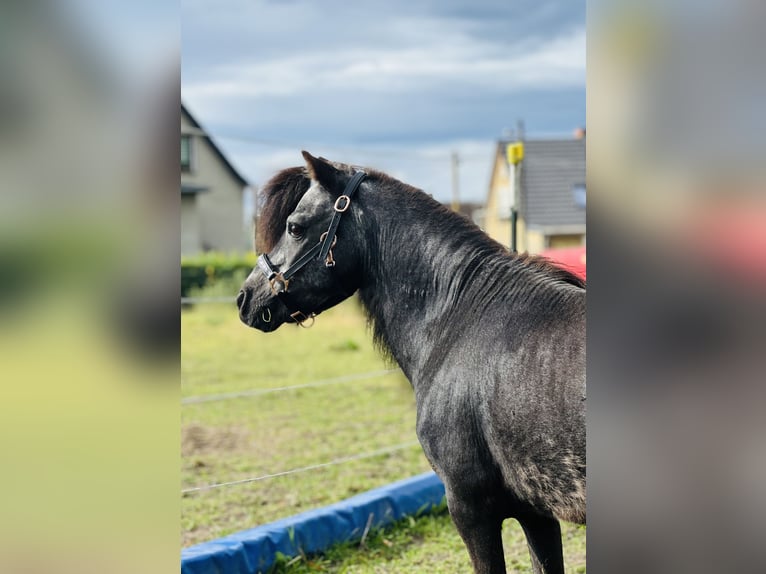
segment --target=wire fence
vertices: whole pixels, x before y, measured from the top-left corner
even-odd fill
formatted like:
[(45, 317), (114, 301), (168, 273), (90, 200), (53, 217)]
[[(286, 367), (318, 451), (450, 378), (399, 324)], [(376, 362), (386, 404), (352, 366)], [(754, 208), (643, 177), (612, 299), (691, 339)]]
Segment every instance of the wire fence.
[(382, 377), (399, 371), (399, 369), (389, 369), (353, 374), (296, 385), (278, 387), (262, 389), (254, 389), (225, 393), (185, 397), (181, 401), (181, 405), (218, 401), (257, 396), (272, 393), (291, 391), (299, 389), (318, 387), (342, 383)]
[[(269, 388), (248, 389), (240, 391), (183, 397), (181, 401), (181, 405), (193, 405), (247, 398), (276, 393), (285, 393), (303, 389), (321, 387), (365, 380), (371, 380), (402, 372), (397, 368), (392, 368), (351, 374), (299, 384)], [(328, 467), (384, 455), (419, 446), (419, 441), (410, 441), (373, 450), (337, 458), (324, 462), (263, 475), (230, 481), (207, 484), (181, 489), (182, 496), (187, 496), (195, 493), (268, 480), (322, 469)], [(235, 304), (235, 296), (201, 296), (199, 297), (181, 297), (181, 303), (186, 305), (199, 304)]]
[(228, 482), (216, 483), (183, 489), (181, 494), (186, 495), (198, 492), (226, 487), (239, 485), (301, 473), (373, 457), (391, 453), (420, 445), (417, 440), (408, 442), (354, 455), (339, 458), (326, 462), (275, 473), (242, 479)]

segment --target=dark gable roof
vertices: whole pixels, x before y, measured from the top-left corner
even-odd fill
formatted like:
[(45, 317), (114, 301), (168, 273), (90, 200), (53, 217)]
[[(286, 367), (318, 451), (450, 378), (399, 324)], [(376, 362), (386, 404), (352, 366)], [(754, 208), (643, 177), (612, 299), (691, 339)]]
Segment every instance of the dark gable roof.
[(528, 226), (584, 225), (586, 220), (585, 210), (576, 204), (573, 186), (585, 184), (585, 165), (586, 139), (560, 140), (525, 140), (521, 176), (521, 212)]
[(206, 134), (202, 136), (209, 144), (214, 152), (219, 158), (230, 173), (244, 188), (249, 183), (242, 177), (228, 160), (209, 135), (207, 135), (207, 131), (199, 124), (183, 103), (181, 103), (181, 111), (193, 126)]

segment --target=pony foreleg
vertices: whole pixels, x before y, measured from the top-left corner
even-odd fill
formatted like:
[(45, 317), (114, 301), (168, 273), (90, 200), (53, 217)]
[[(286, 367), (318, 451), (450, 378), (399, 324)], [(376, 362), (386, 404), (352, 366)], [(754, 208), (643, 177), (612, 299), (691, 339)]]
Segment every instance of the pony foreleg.
[(477, 511), (477, 505), (455, 499), (447, 494), (448, 504), (451, 517), (468, 550), (476, 574), (506, 574), (501, 532), (502, 524), (502, 518), (495, 518), (491, 508), (481, 509), (486, 512)]
[(518, 519), (521, 526), (525, 533), (532, 563), (532, 567), (535, 574), (564, 574), (564, 566), (560, 524), (557, 519), (536, 515), (530, 515)]

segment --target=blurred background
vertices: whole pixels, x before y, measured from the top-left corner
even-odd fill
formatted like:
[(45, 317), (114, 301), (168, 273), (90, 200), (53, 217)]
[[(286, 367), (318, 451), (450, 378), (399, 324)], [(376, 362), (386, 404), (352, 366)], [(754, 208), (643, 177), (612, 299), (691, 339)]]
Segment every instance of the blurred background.
[(0, 429), (4, 471), (0, 477), (0, 570), (11, 572), (164, 572), (178, 568), (181, 454), (179, 367), (181, 289), (194, 289), (225, 266), (198, 259), (242, 259), (250, 249), (259, 188), (276, 169), (299, 164), (300, 148), (340, 161), (378, 167), (454, 206), (506, 244), (524, 250), (583, 248), (585, 188), (588, 192), (590, 542), (588, 564), (594, 571), (763, 572), (764, 462), (764, 296), (766, 284), (766, 210), (764, 206), (764, 3), (758, 0), (587, 3), (587, 115), (586, 110), (584, 5), (570, 2), (412, 2), (388, 5), (290, 2), (146, 2), (33, 0), (0, 3), (0, 348), (3, 366)]
[(588, 61), (589, 311), (588, 315), (589, 375), (588, 441), (590, 566), (598, 571), (645, 572), (758, 572), (766, 567), (763, 545), (757, 542), (766, 514), (766, 448), (761, 438), (766, 430), (764, 372), (766, 265), (766, 141), (763, 136), (766, 86), (763, 61), (764, 39), (759, 29), (766, 16), (764, 2), (741, 0), (733, 2), (590, 2), (588, 6)]
[(177, 144), (180, 35), (177, 6), (167, 2), (61, 1), (0, 2), (0, 301), (0, 450), (4, 459), (0, 487), (0, 565), (2, 572), (167, 572), (177, 569), (178, 483), (179, 225)]

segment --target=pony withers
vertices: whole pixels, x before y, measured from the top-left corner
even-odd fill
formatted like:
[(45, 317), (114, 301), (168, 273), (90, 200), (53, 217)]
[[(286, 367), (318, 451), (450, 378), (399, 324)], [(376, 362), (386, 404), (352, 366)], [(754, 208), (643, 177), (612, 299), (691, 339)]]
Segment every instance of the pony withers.
[(374, 170), (360, 170), (303, 153), (307, 166), (281, 170), (264, 188), (265, 201), (259, 221), (256, 248), (262, 255), (237, 297), (241, 321), (267, 333), (288, 322), (307, 326), (320, 313), (357, 292), (372, 326), (375, 342), (398, 364), (414, 388), (417, 406), (417, 435), (434, 470), (444, 482), (450, 515), (468, 550), (476, 573), (506, 572), (500, 528), (505, 518), (517, 519), (525, 533), (535, 573), (564, 573), (559, 520), (585, 524), (586, 488), (585, 427), (585, 284), (580, 278), (536, 256), (512, 254), (463, 217), (450, 211), (425, 193)]

